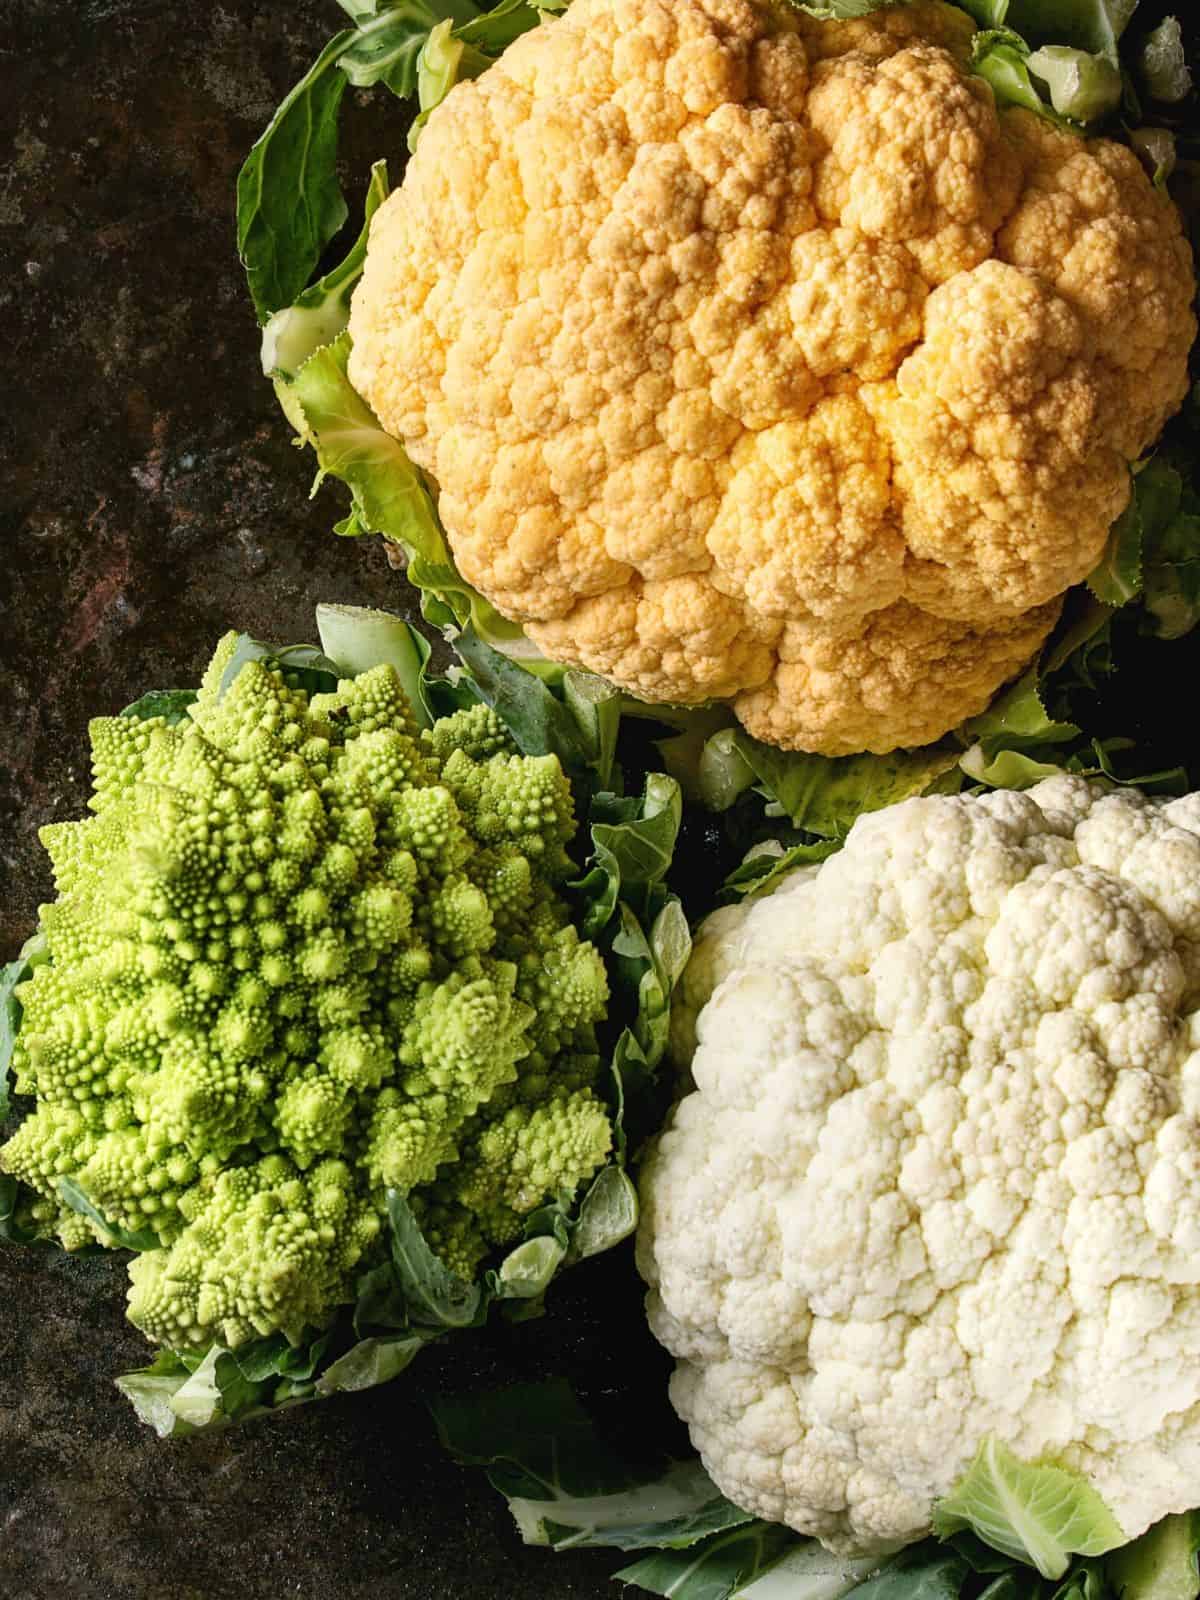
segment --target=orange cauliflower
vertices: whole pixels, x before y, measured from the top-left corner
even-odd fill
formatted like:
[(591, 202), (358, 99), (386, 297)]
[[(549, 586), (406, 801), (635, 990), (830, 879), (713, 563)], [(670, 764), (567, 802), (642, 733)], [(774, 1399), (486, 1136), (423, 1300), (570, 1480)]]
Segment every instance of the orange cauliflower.
[(989, 85), (965, 69), (973, 26), (962, 12), (929, 0), (842, 23), (751, 0), (574, 0), (569, 13), (521, 37), (483, 77), (458, 85), (431, 117), (402, 186), (377, 213), (351, 319), (351, 380), (438, 487), (440, 513), (462, 574), (553, 658), (586, 666), (645, 699), (686, 703), (727, 698), (749, 731), (781, 746), (834, 754), (926, 743), (974, 713), (1032, 656), (1056, 620), (1062, 593), (1089, 573), (1130, 493), (1127, 465), (1153, 441), (1185, 394), (1193, 321), (1191, 257), (1177, 215), (1124, 147), (1069, 136), (1020, 109), (998, 111)]

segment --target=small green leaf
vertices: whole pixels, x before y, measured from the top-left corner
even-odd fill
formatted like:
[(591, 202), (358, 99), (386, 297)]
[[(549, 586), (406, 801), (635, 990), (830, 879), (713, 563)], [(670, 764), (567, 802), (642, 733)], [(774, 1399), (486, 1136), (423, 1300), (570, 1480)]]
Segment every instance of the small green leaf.
[(139, 1419), (154, 1430), (161, 1439), (173, 1437), (195, 1431), (183, 1422), (173, 1405), (175, 1396), (190, 1377), (189, 1368), (171, 1350), (161, 1349), (150, 1366), (122, 1375), (114, 1380), (115, 1386), (131, 1403)]
[(780, 1557), (794, 1545), (795, 1535), (778, 1525), (752, 1520), (711, 1537), (694, 1549), (657, 1551), (616, 1572), (616, 1580), (674, 1600), (729, 1600), (733, 1596), (752, 1593), (755, 1579), (770, 1571)]
[(462, 24), (478, 16), (478, 9), (468, 0), (438, 0), (433, 6), (421, 0), (389, 0), (384, 8), (362, 16), (352, 42), (339, 59), (339, 68), (356, 88), (367, 88), (382, 82), (397, 98), (408, 99), (418, 90), (418, 60), (422, 49), (432, 30), (444, 19)]
[(1105, 56), (1062, 45), (1046, 45), (1031, 53), (1026, 62), (1027, 70), (1048, 87), (1052, 106), (1059, 115), (1082, 124), (1095, 122), (1113, 112), (1121, 104), (1122, 80), (1119, 67)]
[(237, 245), (260, 322), (297, 299), (309, 281), (323, 251), (347, 219), (347, 207), (336, 172), (337, 125), (340, 102), (348, 81), (336, 65), (356, 36), (351, 30), (336, 34), (297, 85), (288, 93), (244, 162), (237, 181)]
[(723, 897), (729, 901), (759, 897), (768, 894), (782, 881), (799, 868), (817, 866), (840, 848), (838, 841), (826, 840), (787, 847), (777, 840), (768, 840), (751, 848), (740, 864), (727, 877), (723, 886)]
[(985, 745), (977, 744), (968, 749), (961, 758), (960, 765), (964, 774), (973, 781), (997, 789), (1020, 790), (1031, 787), (1048, 778), (1060, 775), (1064, 768), (1055, 762), (1044, 761), (1015, 750), (1003, 749), (991, 758), (987, 758)]
[[(418, 55), (416, 72), (419, 113), (410, 126), (408, 137), (409, 153), (415, 151), (420, 135), (433, 110), (438, 107), (458, 81), (477, 77), (492, 64), (490, 57), (463, 39), (461, 30), (455, 30), (449, 18), (430, 31)], [(537, 15), (526, 7), (532, 20)]]
[(290, 380), (316, 350), (338, 338), (348, 324), (351, 293), (362, 275), (372, 217), (388, 194), (387, 162), (379, 161), (372, 166), (362, 229), (342, 262), (303, 291), (292, 304), (274, 313), (262, 329), (261, 362), (265, 376)]
[(188, 708), (195, 702), (197, 695), (195, 690), (169, 689), (148, 692), (119, 712), (120, 717), (142, 720), (162, 719), (169, 725), (176, 725), (188, 719)]
[(923, 1541), (884, 1564), (881, 1569), (854, 1589), (855, 1600), (957, 1600), (969, 1565), (954, 1549)]
[(949, 1495), (934, 1505), (933, 1531), (943, 1538), (965, 1527), (1011, 1558), (1034, 1565), (1046, 1578), (1062, 1578), (1072, 1554), (1099, 1556), (1126, 1542), (1124, 1534), (1103, 1500), (1085, 1479), (1057, 1465), (1024, 1463), (1001, 1441), (991, 1435), (982, 1442), (972, 1464)]
[(9, 1109), (9, 1072), (22, 1017), (22, 1006), (15, 993), (17, 986), (29, 978), (33, 969), (23, 950), (15, 960), (0, 967), (0, 1124), (4, 1121)]
[(624, 900), (639, 920), (650, 915), (652, 895), (665, 877), (673, 858), (682, 816), (682, 798), (677, 781), (662, 773), (649, 773), (641, 797), (625, 797), (606, 792), (594, 796), (589, 815), (592, 850), (584, 876), (574, 886), (587, 902), (580, 929), (588, 939), (596, 936), (611, 922), (619, 901)]
[(571, 1259), (583, 1259), (610, 1249), (634, 1232), (637, 1225), (639, 1210), (636, 1188), (625, 1171), (618, 1166), (608, 1166), (596, 1177), (583, 1200), (571, 1243)]
[(752, 1518), (719, 1494), (697, 1459), (638, 1470), (628, 1465), (603, 1443), (570, 1387), (560, 1379), (545, 1384), (512, 1386), (494, 1393), (433, 1400), (430, 1406), (443, 1444), (458, 1460), (489, 1467), (489, 1481), (505, 1496), (525, 1543), (561, 1549), (595, 1545), (626, 1550), (691, 1546), (722, 1530), (752, 1522)]
[(461, 626), (470, 620), (481, 638), (513, 648), (531, 649), (518, 625), (507, 622), (458, 575), (425, 482), (399, 443), (382, 429), (372, 411), (350, 383), (347, 372), (350, 338), (344, 333), (309, 357), (290, 384), (281, 382), (275, 387), (291, 423), (316, 452), (319, 470), (313, 493), (327, 475), (340, 479), (352, 492), (352, 514), (336, 530), (350, 535), (378, 532), (400, 547), (407, 557), (409, 580), (422, 592), (422, 613), (438, 627)]
[(388, 1189), (387, 1204), (391, 1236), (391, 1254), (401, 1289), (414, 1322), (445, 1329), (471, 1326), (476, 1322), (482, 1308), (482, 1292), (478, 1285), (468, 1283), (449, 1270), (430, 1248), (404, 1196), (394, 1189)]
[(1197, 1552), (1200, 1547), (1200, 1513), (1192, 1511), (1164, 1518), (1136, 1540), (1111, 1554), (1105, 1563), (1107, 1577), (1119, 1600), (1196, 1600), (1200, 1593), (1200, 1571), (1197, 1564)]
[(321, 478), (330, 473), (350, 486), (364, 527), (412, 545), (436, 560), (445, 549), (426, 487), (398, 442), (385, 432), (350, 383), (346, 371), (350, 345), (346, 334), (317, 350), (301, 368), (290, 386), (317, 454)]
[(378, 666), (389, 665), (394, 669), (419, 725), (429, 726), (432, 720), (426, 707), (423, 680), (430, 653), (428, 642), (404, 619), (388, 612), (371, 608), (321, 603), (316, 607), (316, 621), (323, 651), (334, 663), (341, 676), (351, 678)]
[(493, 1293), (500, 1299), (533, 1299), (542, 1296), (564, 1259), (567, 1251), (558, 1240), (550, 1235), (540, 1235), (526, 1240), (506, 1255), (493, 1276)]
[(1006, 24), (1034, 44), (1065, 44), (1089, 52), (1106, 54), (1115, 64), (1118, 44), (1138, 5), (1138, 0), (1010, 0)]
[(973, 42), (971, 65), (973, 71), (988, 81), (1000, 106), (1018, 106), (1045, 118), (1057, 120), (1056, 115), (1042, 97), (1033, 82), (1028, 69), (1029, 48), (1019, 36), (1005, 27), (977, 34)]
[(90, 1220), (105, 1237), (106, 1244), (112, 1248), (123, 1248), (138, 1252), (161, 1248), (161, 1242), (151, 1229), (132, 1231), (110, 1221), (95, 1205), (75, 1180), (69, 1177), (60, 1177), (57, 1184), (58, 1191), (64, 1203), (72, 1210)]
[(738, 752), (753, 772), (761, 790), (797, 828), (827, 838), (843, 838), (858, 816), (923, 793), (957, 764), (959, 751), (948, 744), (878, 756), (869, 754), (833, 758), (780, 750), (740, 733), (734, 735)]
[(1059, 724), (1049, 717), (1040, 696), (1037, 670), (1031, 670), (1004, 690), (984, 713), (965, 724), (965, 731), (979, 738), (1002, 738), (1007, 741), (1018, 740), (1040, 743), (1049, 743), (1076, 734), (1079, 730), (1071, 724)]
[(316, 1380), (316, 1394), (321, 1397), (344, 1391), (358, 1391), (390, 1381), (406, 1369), (429, 1341), (424, 1337), (412, 1334), (398, 1337), (371, 1337), (361, 1341), (327, 1367)]
[(499, 714), (522, 752), (530, 756), (556, 755), (568, 777), (590, 788), (589, 776), (599, 755), (596, 740), (588, 736), (573, 708), (557, 697), (543, 680), (494, 648), (469, 624), (453, 642), (481, 698)]
[(904, 3), (906, 0), (789, 0), (799, 9), (817, 18), (832, 20), (849, 20), (867, 16), (878, 10)]
[(181, 1382), (169, 1399), (169, 1407), (179, 1421), (191, 1429), (202, 1429), (214, 1423), (222, 1414), (222, 1395), (217, 1376), (217, 1363), (229, 1353), (222, 1347), (215, 1345), (210, 1347), (201, 1363)]
[(310, 694), (333, 692), (337, 688), (338, 674), (336, 665), (313, 644), (276, 645), (256, 640), (246, 633), (238, 638), (233, 652), (223, 670), (217, 690), (218, 701), (226, 694), (245, 665), (251, 662), (261, 662), (271, 669), (279, 669), (290, 683)]
[(1193, 82), (1186, 56), (1181, 26), (1178, 17), (1168, 15), (1147, 36), (1143, 44), (1139, 62), (1142, 83), (1151, 97), (1161, 103), (1174, 105), (1185, 99), (1192, 90)]
[(1003, 27), (1006, 21), (1009, 7), (1009, 0), (955, 0), (961, 9), (967, 12), (981, 29), (997, 30)]
[(1103, 557), (1087, 579), (1088, 588), (1100, 603), (1116, 608), (1124, 605), (1139, 594), (1142, 584), (1142, 551), (1143, 533), (1142, 520), (1136, 495), (1132, 493), (1129, 504), (1113, 525)]

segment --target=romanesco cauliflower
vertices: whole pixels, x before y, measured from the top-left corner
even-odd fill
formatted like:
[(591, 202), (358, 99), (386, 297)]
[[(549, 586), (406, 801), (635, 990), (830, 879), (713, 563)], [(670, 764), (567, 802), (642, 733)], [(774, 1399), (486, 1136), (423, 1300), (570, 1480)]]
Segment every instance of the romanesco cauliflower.
[(607, 973), (596, 949), (578, 939), (560, 893), (574, 821), (570, 788), (555, 758), (522, 758), (495, 716), (480, 707), (419, 732), (394, 671), (381, 666), (311, 698), (268, 662), (249, 661), (221, 691), (232, 657), (233, 635), (221, 643), (185, 722), (107, 718), (93, 722), (94, 816), (43, 829), (60, 897), (41, 912), (49, 957), (17, 991), (25, 1014), (14, 1058), (17, 1088), (38, 1103), (0, 1153), (0, 1166), (34, 1191), (27, 1221), (70, 1248), (89, 1240), (93, 1228), (61, 1200), (59, 1180), (71, 1178), (113, 1224), (155, 1233), (162, 1244), (131, 1265), (130, 1319), (150, 1337), (178, 1349), (320, 1327), (353, 1293), (357, 1275), (383, 1254), (386, 1189), (402, 1191), (451, 1265), (470, 1273), (493, 1246), (513, 1240), (530, 1210), (590, 1177), (609, 1154), (613, 1128), (594, 1087), (599, 1065), (594, 1028), (607, 1009)]

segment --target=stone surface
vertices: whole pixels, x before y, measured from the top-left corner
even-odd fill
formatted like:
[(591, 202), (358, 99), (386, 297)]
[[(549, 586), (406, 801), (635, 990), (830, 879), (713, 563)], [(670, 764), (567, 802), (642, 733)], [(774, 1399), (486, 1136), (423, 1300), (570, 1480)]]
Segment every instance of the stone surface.
[[(169, 0), (9, 0), (0, 6), (0, 280), (5, 342), (0, 441), (0, 960), (14, 955), (51, 888), (35, 835), (39, 824), (80, 814), (86, 793), (86, 720), (118, 709), (148, 687), (192, 682), (218, 635), (231, 625), (277, 640), (309, 637), (316, 599), (404, 606), (407, 593), (376, 542), (338, 542), (328, 531), (341, 509), (336, 487), (307, 500), (312, 464), (294, 451), (257, 364), (257, 336), (233, 246), (234, 177), (241, 158), (287, 87), (340, 23), (333, 0), (262, 6), (243, 0), (209, 6)], [(458, 1339), (388, 1388), (315, 1406), (212, 1438), (164, 1445), (139, 1425), (109, 1378), (147, 1359), (147, 1345), (123, 1321), (123, 1267), (117, 1262), (0, 1249), (0, 1587), (7, 1600), (278, 1600), (450, 1600), (515, 1596), (569, 1600), (609, 1594), (617, 1557), (524, 1550), (481, 1472), (459, 1470), (441, 1454), (419, 1396), (423, 1384), (452, 1389), (564, 1371), (602, 1411), (663, 1416), (664, 1361), (643, 1329), (629, 1254), (579, 1270), (540, 1323)], [(404, 148), (394, 106), (355, 107), (344, 151), (351, 204), (371, 156)]]

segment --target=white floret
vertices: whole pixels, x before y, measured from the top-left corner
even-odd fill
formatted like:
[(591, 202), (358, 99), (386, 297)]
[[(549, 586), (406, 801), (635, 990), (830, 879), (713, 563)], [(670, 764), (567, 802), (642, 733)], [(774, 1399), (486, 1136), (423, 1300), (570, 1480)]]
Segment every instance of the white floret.
[(653, 1329), (679, 1359), (672, 1394), (715, 1481), (737, 1502), (843, 1550), (883, 1551), (919, 1536), (987, 1433), (1030, 1459), (1049, 1452), (1092, 1479), (1129, 1536), (1195, 1501), (1200, 1464), (1200, 796), (1161, 803), (1061, 776), (1023, 793), (918, 799), (860, 819), (837, 856), (786, 881), (774, 894), (713, 916), (700, 930), (673, 1044), (695, 1081), (645, 1165), (639, 1253)]

